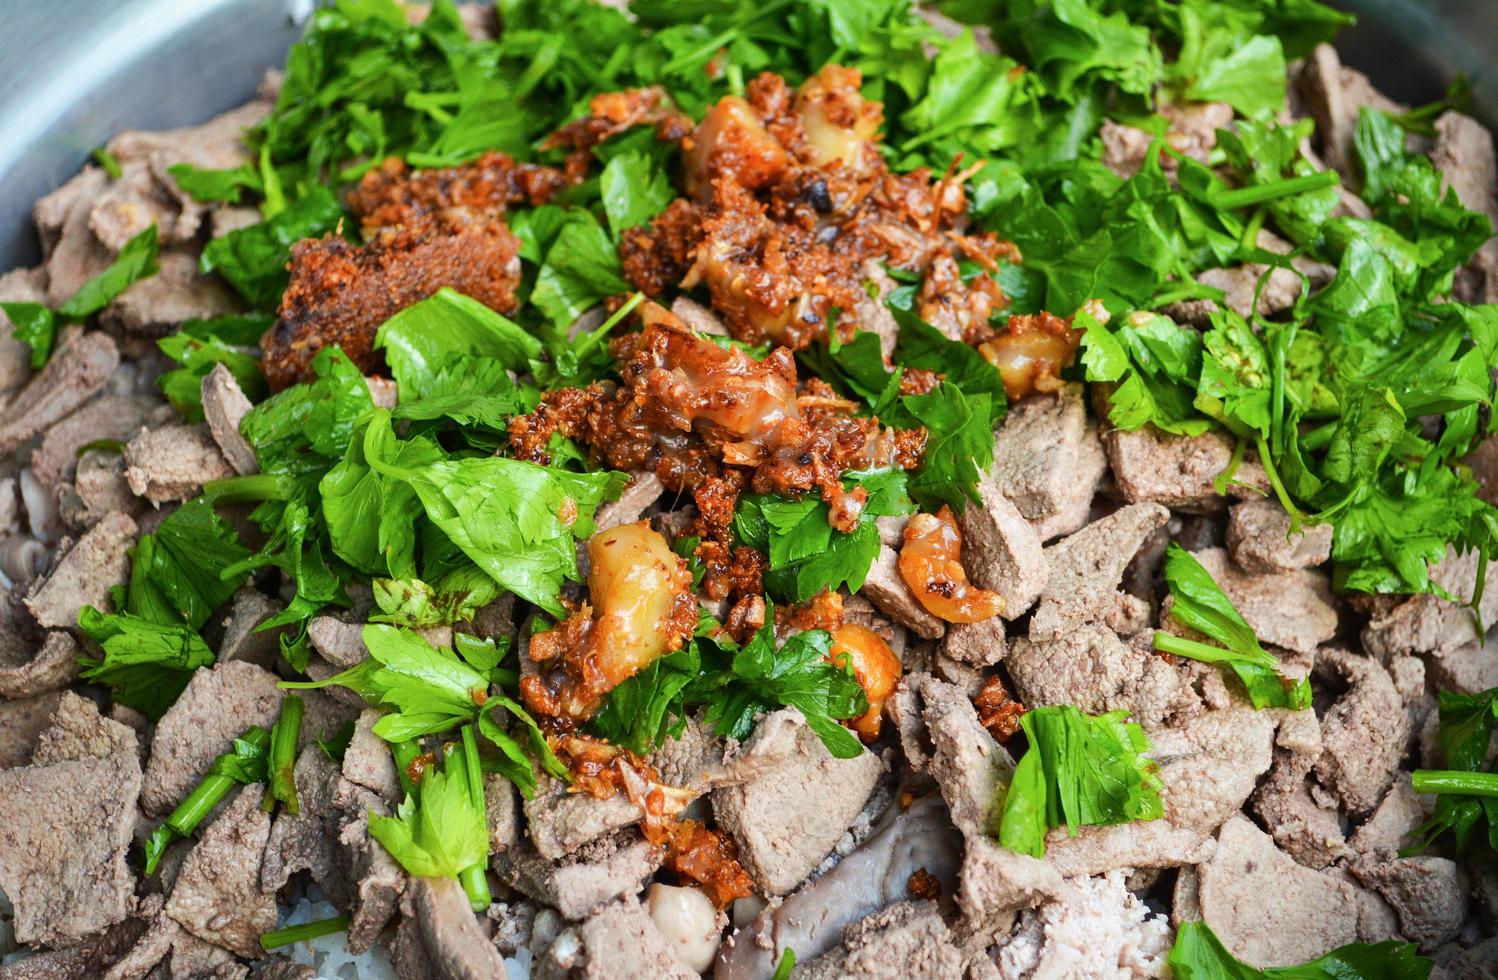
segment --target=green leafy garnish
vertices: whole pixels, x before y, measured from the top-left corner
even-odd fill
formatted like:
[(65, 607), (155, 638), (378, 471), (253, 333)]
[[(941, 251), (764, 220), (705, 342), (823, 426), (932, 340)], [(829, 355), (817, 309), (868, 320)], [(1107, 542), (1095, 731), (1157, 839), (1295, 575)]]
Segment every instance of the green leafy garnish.
[(233, 231), (208, 243), (199, 259), (202, 273), (219, 273), (254, 309), (266, 311), (275, 309), (289, 281), (286, 269), (291, 246), (299, 240), (318, 237), (339, 227), (345, 216), (335, 196), (323, 187), (317, 186), (266, 221)]
[(369, 832), (407, 872), (415, 876), (456, 878), (469, 867), (487, 860), (489, 843), (482, 797), (476, 806), (470, 790), (466, 767), (453, 765), (462, 753), (449, 754), (444, 768), (428, 767), (420, 783), (419, 801), (408, 794), (392, 817), (370, 812)]
[(1192, 921), (1180, 924), (1168, 961), (1175, 977), (1181, 980), (1427, 980), (1433, 968), (1432, 961), (1418, 955), (1415, 944), (1390, 940), (1374, 944), (1355, 943), (1340, 947), (1315, 960), (1298, 966), (1257, 969), (1237, 960), (1222, 944), (1205, 923)]
[(102, 658), (83, 657), (84, 678), (111, 687), (115, 701), (134, 707), (156, 720), (176, 700), (196, 669), (214, 663), (214, 654), (199, 633), (212, 613), (236, 591), (244, 576), (234, 576), (230, 569), (248, 553), (236, 534), (201, 497), (184, 504), (164, 520), (155, 533), (141, 537), (134, 550), (128, 587), (115, 590), (115, 613), (104, 613), (88, 605), (79, 610), (79, 626), (102, 648)]
[(1204, 662), (1227, 664), (1243, 684), (1255, 708), (1276, 707), (1300, 709), (1310, 707), (1311, 693), (1308, 677), (1290, 682), (1279, 673), (1279, 661), (1260, 645), (1254, 632), (1200, 562), (1178, 544), (1171, 542), (1167, 548), (1164, 569), (1165, 580), (1173, 599), (1170, 615), (1179, 623), (1223, 645), (1217, 646), (1158, 630), (1154, 634), (1154, 649)]
[(1152, 746), (1139, 725), (1125, 721), (1127, 713), (1120, 711), (1089, 717), (1068, 705), (1033, 709), (1022, 716), (1021, 723), (1029, 743), (999, 804), (998, 840), (1005, 847), (1040, 858), (1044, 853), (1045, 835), (1050, 828), (1065, 825), (1074, 837), (1079, 826), (1157, 819), (1163, 814), (1158, 766), (1144, 755)]
[(235, 739), (229, 751), (217, 756), (198, 785), (151, 834), (144, 846), (146, 875), (154, 874), (161, 858), (168, 846), (175, 840), (190, 836), (201, 822), (210, 814), (235, 786), (263, 781), (266, 777), (271, 734), (261, 727), (252, 726), (239, 738)]
[(1414, 843), (1400, 854), (1412, 854), (1425, 850), (1450, 832), (1456, 856), (1465, 855), (1475, 834), (1482, 839), (1481, 828), (1486, 823), (1486, 839), (1490, 848), (1498, 849), (1498, 773), (1484, 771), (1488, 749), (1498, 716), (1498, 687), (1474, 695), (1467, 695), (1446, 691), (1439, 692), (1439, 738), (1447, 771), (1415, 770), (1411, 780), (1415, 792), (1437, 795), (1433, 816), (1410, 834)]
[(401, 442), (394, 437), (387, 414), (377, 411), (364, 436), (365, 455), (370, 467), (383, 477), (403, 483), (415, 492), (428, 518), (458, 549), (502, 586), (557, 616), (564, 612), (557, 595), (564, 579), (577, 580), (576, 541), (592, 534), (592, 514), (600, 503), (617, 497), (627, 479), (623, 473), (577, 473), (502, 457), (440, 458), (414, 465), (401, 460)]
[(711, 619), (699, 626), (698, 635), (683, 649), (661, 658), (613, 689), (591, 724), (595, 731), (613, 743), (647, 752), (666, 736), (678, 734), (691, 707), (706, 705), (706, 718), (721, 736), (742, 739), (749, 735), (758, 716), (785, 706), (796, 707), (835, 758), (855, 757), (864, 750), (856, 735), (837, 722), (863, 714), (867, 709), (867, 697), (849, 669), (828, 659), (832, 641), (827, 631), (815, 630), (794, 634), (777, 649), (771, 608), (766, 615), (766, 625), (741, 647), (725, 636), (715, 636)]
[(299, 814), (299, 804), (294, 776), (298, 742), (306, 703), (297, 695), (287, 695), (283, 700), (280, 714), (271, 731), (271, 739), (267, 763), (267, 787), (262, 806), (269, 813), (279, 801), (288, 814)]
[[(361, 633), (371, 658), (323, 681), (283, 683), (290, 689), (315, 689), (333, 685), (347, 687), (374, 704), (391, 709), (376, 724), (373, 732), (390, 743), (407, 743), (423, 736), (443, 734), (463, 725), (475, 725), (503, 755), (496, 769), (511, 779), (528, 799), (534, 794), (536, 783), (532, 758), (548, 772), (560, 778), (565, 772), (524, 708), (510, 698), (489, 689), (498, 680), (515, 681), (514, 673), (497, 668), (502, 650), (464, 637), (453, 650), (437, 649), (416, 633), (388, 625), (370, 624)], [(495, 711), (500, 708), (524, 729), (520, 742), (499, 725)]]
[(768, 494), (746, 494), (741, 497), (734, 521), (735, 533), (743, 543), (767, 553), (770, 569), (764, 580), (767, 592), (778, 601), (803, 602), (823, 591), (846, 586), (850, 592), (858, 591), (881, 548), (875, 517), (915, 512), (905, 491), (907, 476), (901, 471), (887, 470), (846, 474), (843, 482), (847, 489), (862, 487), (869, 495), (856, 528), (847, 533), (833, 529), (828, 523), (829, 505), (811, 496), (794, 501)]
[(163, 374), (157, 380), (157, 385), (173, 406), (189, 421), (202, 421), (201, 383), (217, 363), (224, 364), (251, 402), (259, 402), (268, 392), (260, 367), (258, 344), (261, 336), (275, 321), (269, 314), (246, 314), (229, 314), (209, 320), (189, 320), (182, 323), (177, 332), (158, 341), (158, 348), (180, 366)]
[(114, 260), (107, 268), (84, 283), (77, 291), (54, 310), (36, 302), (2, 302), (0, 306), (13, 324), (12, 336), (32, 347), (30, 366), (34, 371), (43, 368), (50, 356), (59, 330), (65, 324), (84, 320), (108, 306), (132, 284), (157, 273), (158, 238), (156, 225), (152, 224), (126, 242)]

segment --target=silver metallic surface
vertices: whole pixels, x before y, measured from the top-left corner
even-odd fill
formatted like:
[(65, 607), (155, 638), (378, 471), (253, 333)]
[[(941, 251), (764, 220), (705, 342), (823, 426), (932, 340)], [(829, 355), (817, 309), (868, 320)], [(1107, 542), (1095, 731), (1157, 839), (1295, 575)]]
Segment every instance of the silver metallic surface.
[(34, 201), (75, 174), (93, 149), (119, 131), (131, 128), (165, 128), (200, 122), (251, 97), (267, 68), (279, 66), (299, 31), (290, 13), (308, 5), (298, 0), (0, 0), (4, 26), (0, 33), (0, 271), (36, 260), (37, 246), (29, 215)]
[[(311, 0), (0, 0), (4, 29), (0, 34), (0, 270), (35, 261), (37, 248), (29, 216), (33, 202), (74, 174), (97, 146), (122, 129), (170, 127), (198, 122), (250, 98), (267, 67), (278, 66), (299, 32), (291, 14), (307, 9)], [(1476, 112), (1492, 124), (1498, 117), (1498, 0), (1333, 0), (1360, 15), (1361, 22), (1338, 42), (1346, 62), (1367, 72), (1390, 96), (1410, 103), (1437, 98), (1457, 72), (1465, 72), (1471, 81)]]

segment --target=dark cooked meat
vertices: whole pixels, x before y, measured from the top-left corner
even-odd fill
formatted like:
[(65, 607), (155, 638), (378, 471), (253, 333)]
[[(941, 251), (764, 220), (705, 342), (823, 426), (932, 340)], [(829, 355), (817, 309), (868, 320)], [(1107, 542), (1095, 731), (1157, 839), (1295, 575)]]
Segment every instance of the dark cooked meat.
[(570, 182), (567, 175), (553, 167), (518, 163), (504, 153), (488, 152), (465, 166), (412, 172), (403, 159), (389, 158), (382, 166), (367, 173), (348, 197), (349, 207), (359, 216), (366, 235), (388, 228), (415, 228), (433, 225), (446, 230), (456, 230), (477, 219), (493, 220), (515, 205), (537, 206), (548, 202), (555, 193)]
[(382, 232), (365, 246), (356, 246), (335, 235), (298, 243), (292, 250), (290, 286), (284, 293), (277, 322), (262, 339), (264, 373), (273, 391), (310, 377), (311, 359), (324, 347), (338, 345), (363, 372), (373, 371), (381, 361), (372, 346), (377, 330), (390, 316), (447, 286), (501, 312), (512, 312), (516, 306), (515, 291), (520, 278), (519, 241), (499, 220), (476, 220), (451, 231), (402, 230)]

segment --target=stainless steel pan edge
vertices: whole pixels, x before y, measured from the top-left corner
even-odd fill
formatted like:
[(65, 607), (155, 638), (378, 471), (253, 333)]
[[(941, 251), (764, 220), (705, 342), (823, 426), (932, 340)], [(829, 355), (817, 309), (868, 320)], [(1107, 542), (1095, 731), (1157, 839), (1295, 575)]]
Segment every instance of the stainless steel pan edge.
[[(250, 98), (266, 68), (280, 65), (312, 0), (0, 0), (6, 28), (0, 35), (0, 271), (36, 261), (37, 245), (29, 216), (34, 201), (76, 173), (93, 149), (124, 128), (163, 128), (200, 122)], [(1359, 14), (1360, 22), (1339, 44), (1346, 61), (1368, 72), (1387, 93), (1406, 102), (1435, 98), (1459, 70), (1470, 77), (1478, 113), (1492, 123), (1498, 102), (1498, 0), (1341, 0), (1341, 5)]]

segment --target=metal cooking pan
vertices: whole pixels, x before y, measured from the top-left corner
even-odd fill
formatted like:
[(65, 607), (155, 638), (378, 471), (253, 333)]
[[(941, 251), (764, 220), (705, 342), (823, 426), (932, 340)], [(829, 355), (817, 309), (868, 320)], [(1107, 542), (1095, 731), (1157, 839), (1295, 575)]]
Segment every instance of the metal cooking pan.
[[(266, 68), (280, 65), (314, 0), (3, 0), (7, 28), (0, 37), (0, 270), (33, 263), (39, 255), (29, 215), (33, 202), (77, 172), (93, 149), (124, 128), (158, 129), (199, 122), (249, 99)], [(1491, 124), (1498, 118), (1498, 70), (1493, 55), (1498, 43), (1498, 4), (1490, 0), (1339, 0), (1339, 5), (1358, 13), (1361, 22), (1339, 41), (1344, 61), (1369, 73), (1381, 90), (1404, 102), (1435, 99), (1459, 71), (1471, 80), (1477, 114)]]

